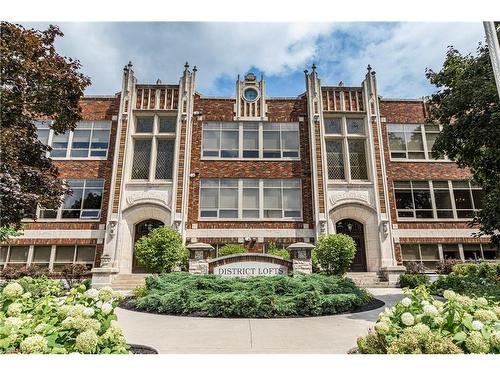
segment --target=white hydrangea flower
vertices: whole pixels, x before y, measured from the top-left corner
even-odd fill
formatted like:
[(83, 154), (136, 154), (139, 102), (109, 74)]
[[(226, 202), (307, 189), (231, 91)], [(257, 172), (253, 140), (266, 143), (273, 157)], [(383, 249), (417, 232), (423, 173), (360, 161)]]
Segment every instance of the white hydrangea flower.
[(107, 303), (103, 303), (101, 309), (103, 313), (103, 314), (107, 315), (111, 313), (113, 310), (113, 306), (109, 303), (105, 302)]
[(401, 315), (401, 320), (403, 324), (407, 326), (411, 326), (415, 323), (415, 319), (413, 315), (411, 314), (412, 313), (406, 312)]
[(99, 290), (99, 295), (98, 293), (99, 298), (102, 302), (106, 302), (110, 301), (113, 297), (113, 289), (110, 287), (103, 287), (103, 288)]
[(487, 299), (483, 297), (479, 297), (476, 301), (480, 304), (485, 305), (489, 304), (488, 303)]
[(412, 302), (410, 298), (406, 297), (402, 299), (401, 304), (406, 307), (408, 307), (411, 303)]
[(385, 322), (379, 322), (375, 324), (375, 330), (380, 334), (386, 334), (389, 332), (390, 328), (390, 326)]
[(96, 301), (96, 307), (101, 308), (103, 304), (103, 302), (102, 301), (98, 301), (97, 303)]
[(22, 312), (22, 304), (18, 303), (13, 303), (11, 304), (10, 304), (7, 310), (7, 315), (13, 317), (20, 316)]
[(23, 289), (21, 285), (19, 283), (15, 282), (11, 282), (5, 286), (2, 292), (3, 296), (9, 299), (14, 299), (17, 297), (21, 296), (23, 293)]
[(85, 295), (90, 298), (91, 298), (96, 301), (99, 299), (99, 291), (95, 288), (91, 288), (85, 292)]
[(443, 292), (443, 297), (448, 300), (454, 299), (456, 297), (456, 293), (454, 291), (450, 290), (447, 290)]
[(98, 342), (98, 337), (95, 331), (89, 330), (81, 333), (76, 337), (75, 344), (75, 349), (80, 352), (85, 353), (90, 353), (94, 352), (97, 346)]
[(37, 335), (30, 336), (26, 338), (21, 342), (20, 347), (22, 353), (30, 354), (33, 353), (45, 353), (48, 349), (48, 342), (43, 336), (36, 334)]
[(422, 306), (426, 306), (429, 305), (429, 301), (425, 300), (424, 300), (421, 302)]
[(31, 292), (27, 292), (23, 294), (22, 294), (21, 298), (26, 299), (30, 299), (32, 297), (32, 293)]
[(434, 318), (434, 322), (438, 325), (440, 326), (444, 324), (445, 323), (445, 319), (441, 316), (435, 316)]
[(424, 314), (430, 316), (434, 316), (438, 315), (438, 311), (436, 307), (432, 305), (428, 304), (423, 307)]
[(17, 328), (22, 326), (24, 322), (23, 321), (21, 318), (17, 317), (9, 317), (5, 319), (4, 323), (6, 326), (10, 326), (15, 327)]
[(86, 307), (83, 311), (83, 315), (87, 317), (92, 317), (94, 314), (94, 309), (91, 307)]
[(443, 302), (436, 300), (435, 300), (432, 302), (433, 306), (434, 306), (439, 310), (443, 308), (444, 304)]
[(477, 320), (473, 320), (472, 322), (472, 326), (473, 330), (480, 331), (484, 326), (482, 322)]
[(384, 314), (390, 317), (393, 317), (393, 310), (390, 308), (385, 308), (384, 312), (386, 313)]

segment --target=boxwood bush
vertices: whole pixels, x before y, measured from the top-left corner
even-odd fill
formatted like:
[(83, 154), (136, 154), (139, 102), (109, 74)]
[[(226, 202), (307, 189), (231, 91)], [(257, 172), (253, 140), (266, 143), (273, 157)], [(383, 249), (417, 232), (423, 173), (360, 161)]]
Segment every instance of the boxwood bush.
[(214, 275), (192, 275), (180, 272), (147, 277), (144, 288), (128, 302), (135, 308), (146, 311), (178, 315), (218, 317), (252, 317), (263, 318), (297, 316), (313, 316), (335, 314), (350, 311), (368, 302), (371, 298), (365, 290), (359, 288), (349, 279), (336, 276), (312, 275), (297, 277), (280, 276), (272, 277), (226, 278)]
[(315, 256), (317, 260), (319, 268), (326, 273), (330, 275), (338, 275), (340, 276), (346, 273), (350, 266), (354, 258), (356, 250), (355, 242), (350, 236), (343, 234), (333, 234), (320, 237), (315, 248)]

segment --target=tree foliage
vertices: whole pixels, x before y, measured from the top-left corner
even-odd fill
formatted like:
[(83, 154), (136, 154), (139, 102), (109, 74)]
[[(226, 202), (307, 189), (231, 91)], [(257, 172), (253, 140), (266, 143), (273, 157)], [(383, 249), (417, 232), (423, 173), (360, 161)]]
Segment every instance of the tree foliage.
[(227, 244), (218, 249), (218, 254), (217, 252), (218, 257), (219, 257), (236, 254), (246, 253), (247, 249), (242, 245), (238, 244)]
[(79, 71), (80, 61), (58, 55), (54, 46), (55, 38), (64, 35), (57, 27), (52, 25), (43, 31), (29, 29), (3, 21), (0, 27), (0, 124), (1, 130), (0, 147), (0, 199), (1, 225), (19, 228), (21, 219), (26, 216), (35, 218), (35, 208), (37, 203), (46, 208), (55, 209), (62, 203), (63, 195), (67, 191), (67, 187), (58, 177), (58, 170), (46, 155), (50, 148), (39, 141), (36, 134), (36, 128), (33, 123), (34, 119), (53, 119), (51, 127), (57, 133), (63, 133), (68, 130), (72, 130), (81, 118), (79, 103), (85, 89), (91, 81)]
[(448, 49), (443, 67), (438, 73), (428, 69), (426, 75), (430, 82), (439, 89), (429, 100), (429, 120), (442, 125), (443, 130), (434, 144), (433, 153), (440, 156), (445, 154), (462, 168), (469, 168), (473, 176), (473, 181), (483, 189), (482, 209), (470, 224), (479, 224), (480, 231), (478, 235), (492, 235), (492, 243), (500, 244), (499, 232), (500, 224), (500, 104), (487, 45), (479, 44), (476, 55), (463, 55), (457, 50), (451, 47)]

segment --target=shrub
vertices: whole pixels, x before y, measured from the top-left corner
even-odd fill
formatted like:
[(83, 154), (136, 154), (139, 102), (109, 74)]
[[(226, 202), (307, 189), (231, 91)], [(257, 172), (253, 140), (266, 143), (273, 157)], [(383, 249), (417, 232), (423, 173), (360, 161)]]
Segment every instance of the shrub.
[(443, 302), (434, 300), (429, 293), (426, 286), (420, 286), (410, 292), (408, 288), (404, 290), (405, 298), (393, 307), (387, 308), (380, 314), (375, 326), (366, 336), (358, 338), (357, 342), (359, 352), (365, 354), (447, 354), (470, 353), (500, 353), (500, 307), (497, 303), (483, 298), (473, 299), (448, 290), (443, 293), (447, 299)]
[(247, 249), (243, 246), (238, 244), (227, 244), (218, 249), (218, 257), (219, 257), (236, 254), (246, 253)]
[(405, 264), (407, 274), (421, 274), (425, 273), (427, 269), (426, 268), (422, 263), (418, 262), (409, 262)]
[(49, 269), (45, 267), (40, 267), (36, 265), (32, 265), (30, 266), (24, 266), (20, 267), (6, 266), (0, 273), (0, 277), (6, 280), (11, 280), (21, 278), (27, 276), (34, 277), (47, 276), (51, 275)]
[(312, 316), (338, 313), (350, 311), (369, 301), (371, 297), (363, 290), (359, 288), (349, 279), (336, 276), (312, 275), (297, 277), (276, 276), (272, 277), (226, 278), (214, 275), (191, 275), (180, 271), (146, 278), (145, 289), (135, 294), (130, 303), (137, 308), (142, 310), (181, 315), (220, 317), (261, 317)]
[(431, 285), (431, 291), (433, 294), (442, 295), (445, 290), (452, 290), (458, 293), (474, 297), (486, 297), (495, 301), (500, 301), (500, 263), (490, 262), (482, 262), (480, 263), (463, 263), (457, 264), (452, 267), (452, 272), (446, 275), (442, 275), (435, 281)]
[(140, 238), (135, 245), (135, 255), (139, 264), (147, 268), (148, 271), (155, 273), (171, 272), (177, 268), (181, 268), (182, 265), (186, 263), (187, 256), (187, 251), (182, 244), (182, 239), (179, 232), (171, 228), (165, 227), (160, 227), (153, 230), (148, 234)]
[(51, 354), (59, 354), (76, 352), (97, 354), (128, 353), (128, 348), (120, 328), (115, 325), (116, 321), (114, 309), (122, 298), (110, 288), (104, 288), (99, 291), (92, 289), (87, 290), (83, 283), (71, 289), (62, 297), (63, 289), (59, 281), (49, 279), (45, 277), (39, 278), (25, 277), (16, 281), (9, 282), (3, 289), (0, 295), (0, 353)]
[(318, 263), (321, 269), (330, 275), (343, 275), (349, 268), (355, 255), (356, 248), (354, 241), (350, 236), (343, 234), (334, 234), (320, 237), (315, 248)]
[(314, 248), (311, 252), (311, 256), (312, 270), (313, 273), (319, 273), (321, 270), (319, 266), (316, 250)]
[(287, 249), (281, 248), (277, 246), (276, 245), (276, 244), (272, 242), (268, 245), (267, 249), (267, 253), (270, 255), (278, 256), (283, 258), (286, 259), (290, 259), (290, 255)]
[(411, 288), (411, 289), (415, 288), (420, 285), (428, 285), (430, 281), (429, 276), (425, 274), (420, 274), (404, 273), (400, 275), (399, 280), (400, 287), (404, 288), (405, 287)]
[(81, 264), (71, 264), (63, 267), (61, 271), (61, 277), (66, 281), (69, 288), (71, 288), (74, 284), (83, 282), (84, 279), (88, 279), (91, 275), (90, 271), (89, 271), (85, 265)]
[(461, 260), (447, 258), (443, 260), (438, 262), (437, 269), (437, 273), (440, 274), (448, 274), (452, 272), (454, 266), (457, 264), (461, 263)]

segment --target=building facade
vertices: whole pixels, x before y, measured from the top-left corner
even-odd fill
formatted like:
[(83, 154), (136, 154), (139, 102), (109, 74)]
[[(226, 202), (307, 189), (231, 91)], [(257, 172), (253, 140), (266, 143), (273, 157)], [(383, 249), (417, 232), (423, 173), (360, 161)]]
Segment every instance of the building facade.
[(169, 226), (178, 230), (186, 244), (200, 242), (212, 244), (215, 248), (228, 243), (240, 243), (252, 252), (265, 252), (270, 243), (283, 247), (296, 242), (314, 243), (322, 234), (343, 233), (351, 235), (358, 247), (351, 271), (380, 271), (412, 261), (421, 262), (432, 270), (440, 259), (495, 259), (499, 254), (489, 243), (489, 237), (473, 237), (477, 229), (467, 224), (481, 206), (481, 190), (471, 183), (469, 172), (447, 159), (435, 159), (430, 152), (440, 127), (426, 122), (426, 100), (384, 99), (377, 91), (376, 74), (369, 68), (360, 86), (353, 87), (322, 85), (314, 66), (305, 73), (305, 92), (295, 97), (267, 97), (265, 80), (249, 73), (235, 82), (235, 97), (206, 97), (195, 90), (196, 67), (190, 71), (187, 63), (178, 84), (145, 84), (138, 82), (130, 64), (124, 67), (122, 91), (113, 96), (86, 96), (81, 101), (83, 118), (74, 131), (56, 135), (49, 127), (50, 120), (37, 121), (38, 136), (53, 148), (50, 155), (73, 191), (57, 211), (39, 208), (37, 221), (26, 220), (24, 233), (0, 248), (0, 267), (38, 264), (56, 271), (66, 264), (81, 263), (97, 269), (104, 265), (114, 268), (117, 274), (145, 273), (134, 258), (134, 241), (158, 226)]

